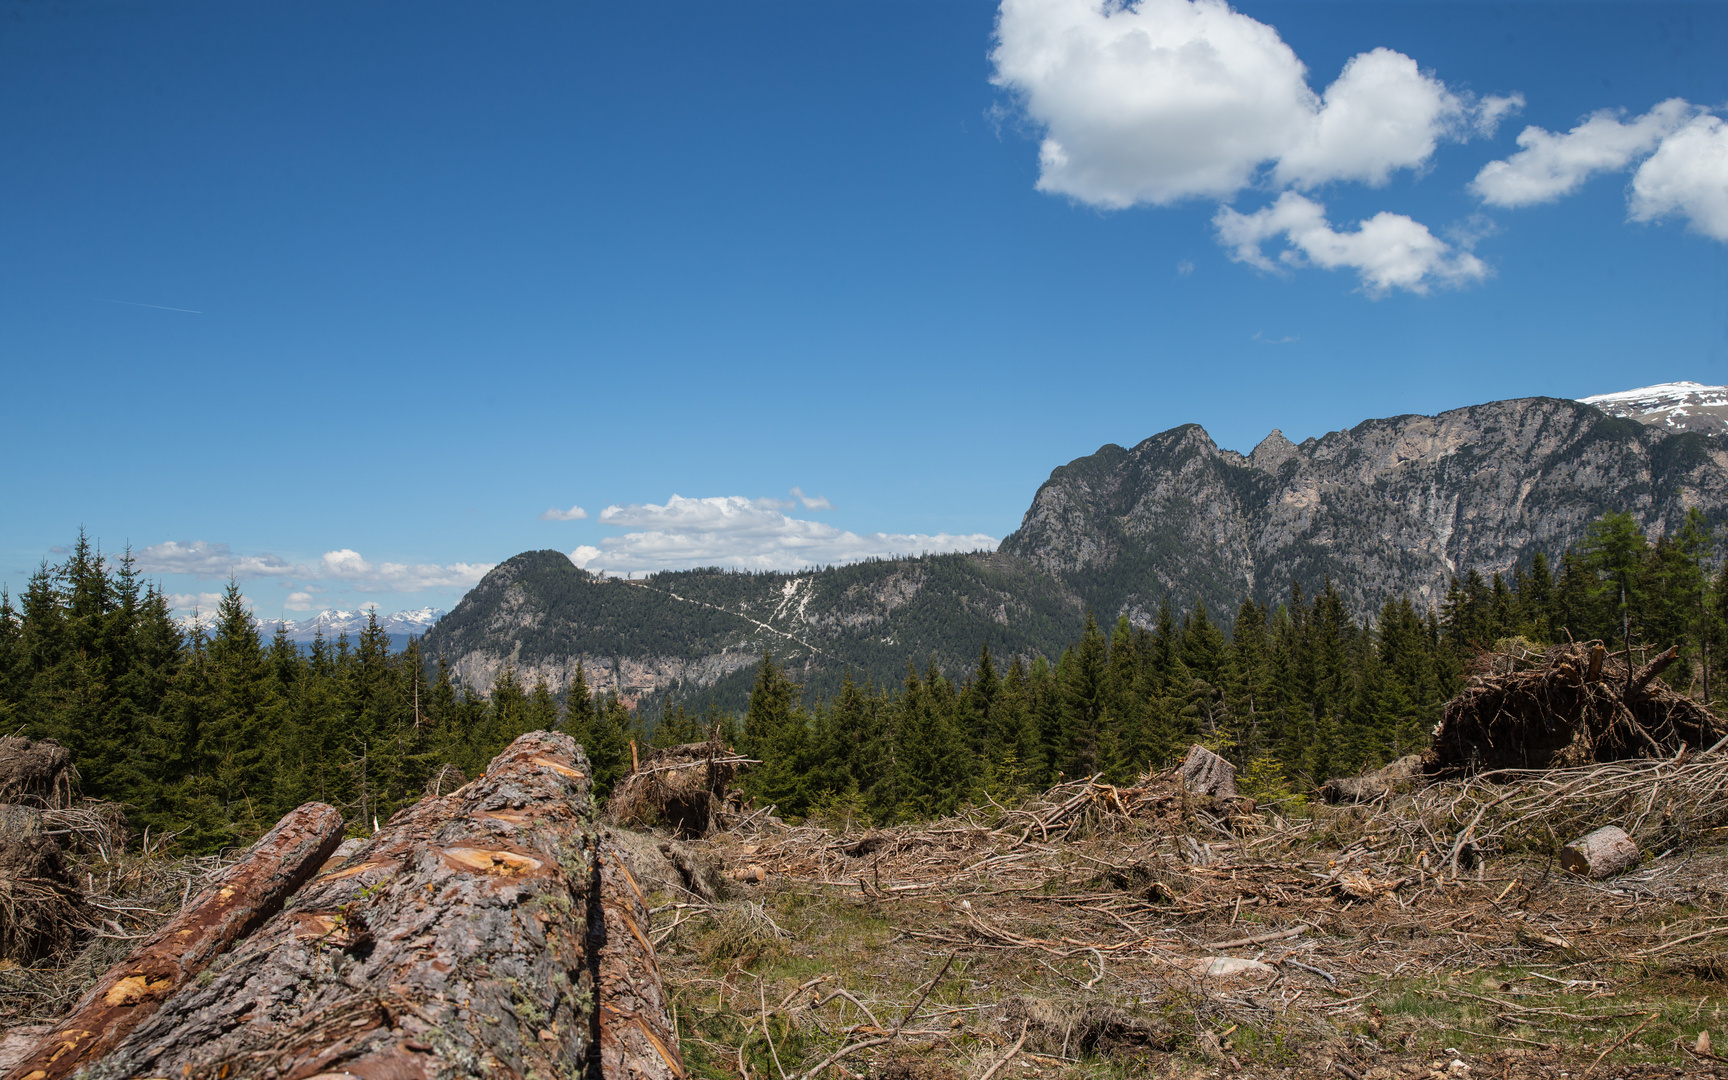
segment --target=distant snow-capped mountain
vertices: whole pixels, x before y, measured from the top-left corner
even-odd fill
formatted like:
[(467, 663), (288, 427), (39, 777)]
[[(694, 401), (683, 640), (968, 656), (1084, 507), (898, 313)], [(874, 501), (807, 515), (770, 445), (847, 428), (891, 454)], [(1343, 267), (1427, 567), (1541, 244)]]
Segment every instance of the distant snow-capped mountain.
[[(330, 641), (345, 633), (354, 638), (366, 627), (368, 613), (364, 610), (327, 609), (301, 620), (254, 618), (262, 634), (267, 637), (273, 635), (280, 623), (290, 640), (300, 643), (309, 643), (320, 633)], [(378, 624), (390, 637), (393, 645), (400, 645), (408, 635), (422, 635), (445, 614), (445, 610), (429, 607), (378, 616)], [(200, 612), (195, 618), (208, 631), (214, 627), (215, 612)], [(180, 627), (188, 632), (193, 628), (194, 616), (188, 612), (179, 619)]]
[(1705, 434), (1728, 434), (1728, 386), (1715, 386), (1686, 381), (1680, 381), (1582, 398), (1581, 403), (1594, 406), (1614, 416), (1634, 419), (1646, 424), (1674, 431), (1693, 431)]

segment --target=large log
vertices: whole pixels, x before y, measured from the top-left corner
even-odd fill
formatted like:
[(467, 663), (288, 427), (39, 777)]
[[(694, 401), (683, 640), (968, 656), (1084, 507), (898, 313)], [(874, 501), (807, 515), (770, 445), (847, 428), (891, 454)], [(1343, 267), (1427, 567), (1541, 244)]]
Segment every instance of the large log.
[[(215, 976), (179, 992), (84, 1078), (152, 1077), (293, 1080), (561, 1076), (591, 1075), (610, 1037), (609, 1006), (661, 1041), (645, 1063), (630, 1058), (644, 1047), (627, 1044), (612, 1075), (681, 1075), (671, 1023), (654, 1011), (665, 1003), (646, 936), (635, 934), (602, 903), (609, 863), (598, 849), (586, 758), (568, 736), (536, 731), (517, 739), (480, 778), (442, 797), (429, 796), (398, 814), (347, 861), (315, 878), (286, 908), (211, 969)], [(642, 926), (647, 915), (621, 899), (612, 905)]]
[(605, 933), (599, 944), (599, 999), (598, 1033), (602, 1077), (672, 1080), (684, 1074), (675, 1031), (669, 1021), (670, 1011), (652, 947), (646, 935), (649, 919), (646, 902), (623, 853), (609, 843), (602, 843), (598, 867)]
[(1636, 866), (1642, 857), (1635, 842), (1620, 828), (1612, 825), (1599, 828), (1573, 841), (1562, 849), (1561, 862), (1566, 871), (1598, 879), (1615, 876)]
[(342, 817), (333, 807), (311, 802), (289, 813), (234, 865), (96, 982), (66, 1019), (51, 1028), (8, 1074), (8, 1080), (58, 1080), (108, 1052), (173, 994), (199, 975), (225, 948), (281, 909), (287, 898), (316, 872), (342, 840)]

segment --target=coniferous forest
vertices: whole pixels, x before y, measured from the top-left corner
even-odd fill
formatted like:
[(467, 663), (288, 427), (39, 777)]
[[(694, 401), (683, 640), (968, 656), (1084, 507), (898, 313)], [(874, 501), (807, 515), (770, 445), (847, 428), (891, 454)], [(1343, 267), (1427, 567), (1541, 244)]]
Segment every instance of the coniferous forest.
[(970, 803), (1009, 800), (1066, 778), (1097, 774), (1123, 782), (1201, 742), (1233, 759), (1250, 794), (1297, 797), (1331, 775), (1349, 774), (1419, 749), (1478, 655), (1511, 637), (1536, 645), (1593, 638), (1683, 650), (1669, 681), (1697, 695), (1728, 628), (1728, 567), (1712, 576), (1716, 541), (1696, 511), (1676, 534), (1650, 540), (1626, 514), (1595, 521), (1582, 542), (1553, 559), (1538, 553), (1505, 575), (1465, 574), (1432, 610), (1391, 598), (1371, 621), (1353, 619), (1332, 587), (1269, 607), (1247, 600), (1231, 613), (1162, 608), (1150, 628), (1088, 619), (1058, 658), (993, 656), (986, 644), (966, 673), (910, 665), (898, 686), (844, 683), (832, 698), (811, 701), (770, 656), (760, 663), (746, 713), (694, 712), (684, 702), (647, 717), (580, 681), (562, 699), (505, 671), (484, 700), (454, 685), (442, 658), (423, 656), (416, 640), (396, 652), (375, 622), (357, 636), (299, 646), (279, 631), (265, 639), (232, 582), (209, 627), (182, 632), (163, 594), (136, 572), (129, 556), (111, 562), (82, 536), (61, 563), (37, 570), (19, 597), (0, 594), (0, 724), (6, 732), (54, 738), (72, 750), (85, 796), (122, 803), (135, 834), (173, 832), (184, 849), (199, 853), (247, 842), (288, 810), (310, 799), (338, 805), (359, 830), (413, 802), (446, 763), (471, 776), (521, 732), (552, 727), (569, 732), (587, 748), (602, 792), (629, 769), (631, 740), (654, 747), (702, 739), (713, 730), (761, 763), (743, 774), (744, 791), (788, 817), (884, 822), (943, 814)]

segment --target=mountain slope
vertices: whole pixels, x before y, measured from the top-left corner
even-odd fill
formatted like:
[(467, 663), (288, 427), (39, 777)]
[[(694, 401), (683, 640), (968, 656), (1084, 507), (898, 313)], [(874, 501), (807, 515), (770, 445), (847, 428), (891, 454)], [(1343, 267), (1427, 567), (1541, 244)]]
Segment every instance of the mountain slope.
[(530, 684), (540, 676), (561, 691), (582, 662), (592, 685), (612, 688), (630, 701), (685, 699), (734, 707), (743, 703), (755, 664), (767, 650), (789, 663), (810, 692), (832, 694), (848, 669), (860, 680), (899, 681), (910, 663), (933, 662), (954, 676), (969, 670), (985, 640), (999, 656), (1054, 656), (1078, 635), (1088, 608), (1107, 626), (1120, 614), (1148, 626), (1166, 597), (1180, 612), (1200, 601), (1227, 624), (1244, 596), (1275, 604), (1297, 583), (1310, 595), (1331, 578), (1357, 618), (1372, 618), (1386, 600), (1408, 594), (1422, 607), (1439, 604), (1454, 574), (1505, 570), (1539, 550), (1556, 557), (1606, 511), (1629, 511), (1649, 535), (1674, 530), (1694, 505), (1715, 522), (1728, 515), (1728, 439), (1611, 417), (1591, 404), (1532, 397), (1441, 413), (1372, 420), (1295, 445), (1275, 431), (1247, 456), (1221, 448), (1196, 424), (1177, 427), (1128, 448), (1112, 445), (1055, 469), (998, 553), (880, 561), (809, 572), (752, 574), (714, 570), (657, 574), (639, 582), (596, 578), (556, 551), (526, 552), (499, 566), (426, 634), (427, 656), (444, 655), (464, 684), (483, 693), (507, 662)]
[(1439, 415), (1380, 418), (1294, 446), (1276, 430), (1247, 456), (1218, 448), (1202, 429), (1191, 424), (1151, 437), (1130, 450), (1111, 445), (1054, 471), (1000, 551), (1026, 560), (1056, 578), (1095, 609), (1143, 618), (1167, 595), (1181, 608), (1198, 600), (1227, 616), (1246, 594), (1269, 602), (1284, 596), (1294, 581), (1310, 592), (1331, 577), (1357, 616), (1371, 616), (1387, 598), (1408, 592), (1422, 605), (1439, 603), (1452, 576), (1470, 569), (1503, 570), (1538, 550), (1556, 554), (1581, 537), (1588, 523), (1609, 510), (1627, 510), (1653, 535), (1675, 528), (1694, 504), (1718, 520), (1728, 508), (1728, 441), (1692, 433), (1668, 433), (1571, 400), (1536, 398), (1488, 403)]
[(1728, 434), (1728, 387), (1703, 385), (1695, 382), (1682, 381), (1581, 398), (1581, 403), (1594, 406), (1613, 416), (1624, 417), (1672, 431), (1693, 431), (1705, 434)]
[(528, 684), (543, 676), (556, 692), (569, 686), (579, 661), (591, 686), (613, 689), (630, 702), (674, 693), (731, 707), (742, 703), (760, 657), (768, 651), (795, 670), (810, 692), (833, 693), (848, 669), (857, 680), (899, 681), (909, 662), (957, 671), (973, 663), (984, 640), (1002, 654), (1047, 654), (1064, 644), (1083, 615), (1076, 602), (1050, 579), (1019, 560), (990, 555), (947, 555), (862, 563), (802, 573), (740, 573), (717, 570), (669, 572), (634, 581), (590, 575), (557, 551), (524, 552), (497, 567), (427, 634), (422, 648), (429, 657), (443, 656), (463, 683), (483, 692), (508, 662)]

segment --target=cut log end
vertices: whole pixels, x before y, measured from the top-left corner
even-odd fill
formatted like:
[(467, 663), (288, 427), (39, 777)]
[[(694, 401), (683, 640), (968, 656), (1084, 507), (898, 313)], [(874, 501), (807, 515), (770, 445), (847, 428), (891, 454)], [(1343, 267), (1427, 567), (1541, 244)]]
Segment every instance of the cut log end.
[(1568, 872), (1599, 880), (1620, 874), (1635, 867), (1641, 859), (1641, 854), (1635, 842), (1621, 829), (1615, 826), (1604, 826), (1575, 840), (1564, 847), (1561, 853), (1562, 866)]

